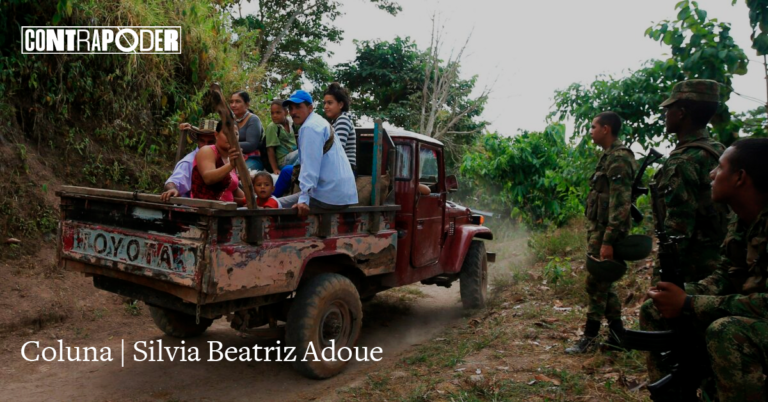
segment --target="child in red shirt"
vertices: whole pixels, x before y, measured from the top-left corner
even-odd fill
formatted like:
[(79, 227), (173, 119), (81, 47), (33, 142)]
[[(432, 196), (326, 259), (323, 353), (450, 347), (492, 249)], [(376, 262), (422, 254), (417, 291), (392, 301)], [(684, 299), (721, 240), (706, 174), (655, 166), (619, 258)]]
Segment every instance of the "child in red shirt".
[(274, 181), (272, 176), (268, 172), (260, 171), (253, 176), (253, 186), (257, 197), (256, 202), (259, 208), (280, 208), (278, 200), (272, 195), (274, 191)]

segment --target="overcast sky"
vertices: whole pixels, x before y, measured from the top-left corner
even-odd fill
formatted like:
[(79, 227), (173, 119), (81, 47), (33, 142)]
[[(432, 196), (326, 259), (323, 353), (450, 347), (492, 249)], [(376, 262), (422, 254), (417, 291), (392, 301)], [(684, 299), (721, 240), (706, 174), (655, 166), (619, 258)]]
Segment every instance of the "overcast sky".
[[(474, 30), (462, 68), (465, 78), (477, 74), (480, 88), (496, 81), (483, 117), (492, 123), (492, 128), (506, 135), (514, 135), (518, 129), (539, 130), (544, 128), (546, 115), (551, 109), (554, 91), (566, 87), (574, 82), (590, 83), (600, 72), (621, 76), (628, 69), (637, 69), (643, 61), (655, 58), (666, 59), (668, 48), (644, 36), (645, 30), (655, 22), (676, 17), (675, 0), (551, 0), (547, 1), (435, 0), (399, 0), (404, 10), (394, 17), (378, 9), (367, 0), (344, 0), (343, 13), (336, 23), (345, 31), (343, 43), (329, 47), (334, 53), (330, 61), (331, 65), (352, 60), (356, 54), (353, 40), (391, 40), (397, 36), (411, 37), (422, 50), (429, 45), (431, 33), (431, 16), (436, 11), (445, 25), (445, 51), (460, 47), (467, 35)], [(733, 79), (736, 92), (766, 100), (766, 86), (762, 58), (757, 56), (751, 46), (748, 10), (743, 0), (731, 7), (731, 0), (700, 0), (699, 5), (709, 16), (732, 24), (732, 35), (750, 59), (749, 74)], [(756, 108), (759, 104), (732, 95), (729, 105), (734, 112)]]

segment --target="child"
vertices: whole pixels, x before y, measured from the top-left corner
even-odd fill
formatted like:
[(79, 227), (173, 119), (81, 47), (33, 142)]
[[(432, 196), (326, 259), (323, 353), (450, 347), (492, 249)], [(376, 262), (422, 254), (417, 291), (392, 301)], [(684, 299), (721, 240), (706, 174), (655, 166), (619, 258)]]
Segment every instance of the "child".
[(267, 127), (265, 131), (265, 139), (269, 163), (273, 174), (279, 174), (286, 165), (294, 165), (298, 156), (296, 141), (294, 134), (291, 130), (287, 116), (287, 110), (282, 104), (283, 100), (277, 99), (272, 102), (270, 109), (272, 121)]
[(257, 198), (256, 202), (259, 208), (280, 208), (278, 200), (272, 195), (274, 190), (274, 183), (272, 175), (265, 171), (260, 171), (255, 174), (253, 178), (253, 185)]

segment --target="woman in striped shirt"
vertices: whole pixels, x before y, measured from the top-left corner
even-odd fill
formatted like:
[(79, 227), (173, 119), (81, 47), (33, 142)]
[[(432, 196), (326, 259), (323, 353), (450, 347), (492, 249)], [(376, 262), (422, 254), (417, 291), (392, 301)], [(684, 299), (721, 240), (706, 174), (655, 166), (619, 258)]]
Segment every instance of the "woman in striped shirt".
[(353, 171), (356, 176), (356, 134), (349, 113), (349, 108), (350, 100), (348, 92), (339, 83), (333, 82), (324, 93), (324, 112), (333, 125), (335, 134), (340, 140)]

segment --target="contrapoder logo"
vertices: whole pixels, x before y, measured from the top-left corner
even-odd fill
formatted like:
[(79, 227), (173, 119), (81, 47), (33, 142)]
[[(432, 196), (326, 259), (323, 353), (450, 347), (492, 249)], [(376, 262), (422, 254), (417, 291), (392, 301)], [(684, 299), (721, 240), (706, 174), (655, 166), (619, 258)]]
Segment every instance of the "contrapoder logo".
[(39, 26), (23, 26), (22, 31), (22, 54), (181, 54), (181, 26), (77, 26), (61, 27)]

